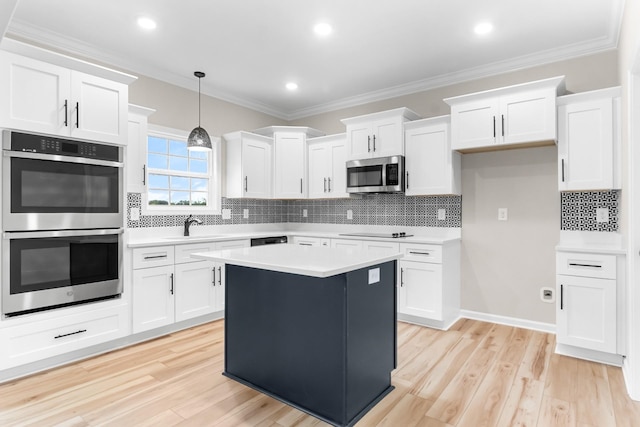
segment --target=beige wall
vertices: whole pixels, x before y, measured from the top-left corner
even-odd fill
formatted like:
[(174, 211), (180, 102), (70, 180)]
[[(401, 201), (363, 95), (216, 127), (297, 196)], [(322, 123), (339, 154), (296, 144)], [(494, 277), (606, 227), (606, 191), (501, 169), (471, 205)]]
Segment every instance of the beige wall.
[[(198, 124), (198, 104), (197, 81), (194, 77), (194, 90), (189, 90), (151, 78), (143, 76), (139, 76), (138, 80), (129, 87), (129, 102), (157, 110), (149, 118), (149, 123), (189, 131)], [(286, 122), (277, 118), (215, 98), (203, 95), (202, 102), (201, 124), (211, 136), (220, 136), (226, 133), (239, 130), (250, 130), (273, 125), (286, 125)]]

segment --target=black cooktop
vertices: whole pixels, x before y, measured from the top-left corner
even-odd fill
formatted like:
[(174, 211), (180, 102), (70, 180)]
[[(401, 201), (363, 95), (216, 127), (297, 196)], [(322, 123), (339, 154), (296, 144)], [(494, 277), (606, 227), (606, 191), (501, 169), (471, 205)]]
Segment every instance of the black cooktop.
[(385, 238), (399, 238), (412, 237), (412, 234), (408, 234), (404, 232), (382, 233), (369, 233), (363, 232), (365, 233), (343, 233), (339, 235), (344, 236), (362, 237)]

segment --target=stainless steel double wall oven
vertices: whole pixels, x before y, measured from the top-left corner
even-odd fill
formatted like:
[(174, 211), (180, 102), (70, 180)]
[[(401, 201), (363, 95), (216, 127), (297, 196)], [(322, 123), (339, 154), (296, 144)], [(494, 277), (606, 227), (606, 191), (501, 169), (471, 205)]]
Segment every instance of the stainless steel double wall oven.
[(3, 130), (2, 135), (3, 158), (2, 164), (2, 315), (14, 315), (117, 296), (122, 293), (123, 173), (122, 148), (118, 146)]

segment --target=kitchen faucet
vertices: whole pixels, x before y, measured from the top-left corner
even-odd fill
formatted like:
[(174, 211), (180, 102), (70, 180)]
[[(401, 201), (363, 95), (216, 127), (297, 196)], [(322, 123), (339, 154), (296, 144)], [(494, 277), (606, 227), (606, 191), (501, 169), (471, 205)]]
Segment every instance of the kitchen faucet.
[(189, 230), (190, 226), (194, 223), (198, 224), (202, 224), (202, 220), (196, 218), (192, 216), (194, 215), (190, 215), (185, 219), (184, 224), (184, 236), (189, 236)]

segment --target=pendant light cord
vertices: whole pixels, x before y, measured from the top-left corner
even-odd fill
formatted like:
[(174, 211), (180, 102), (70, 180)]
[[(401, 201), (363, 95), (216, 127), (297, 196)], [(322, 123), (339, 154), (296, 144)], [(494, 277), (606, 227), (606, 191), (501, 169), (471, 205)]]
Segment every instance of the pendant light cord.
[(201, 77), (198, 77), (199, 87), (199, 118), (198, 127), (201, 127), (201, 87), (200, 85), (201, 81)]

